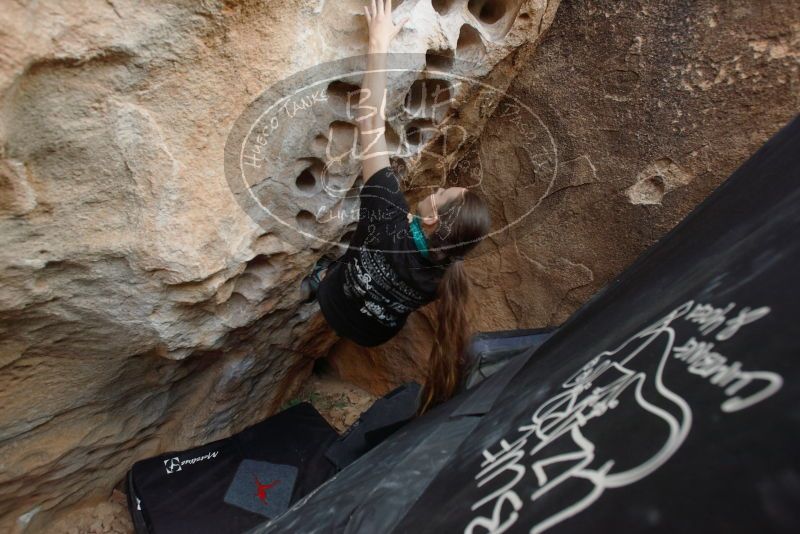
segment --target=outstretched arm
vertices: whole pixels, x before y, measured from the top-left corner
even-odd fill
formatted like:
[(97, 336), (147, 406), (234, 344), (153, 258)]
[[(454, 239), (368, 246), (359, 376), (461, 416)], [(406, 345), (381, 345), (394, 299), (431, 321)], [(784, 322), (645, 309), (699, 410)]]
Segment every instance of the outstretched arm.
[(386, 73), (386, 55), (391, 41), (408, 19), (408, 17), (395, 26), (392, 21), (392, 13), (391, 0), (367, 0), (373, 5), (364, 7), (369, 30), (369, 42), (366, 72), (363, 77), (356, 118), (358, 125), (362, 159), (362, 174), (365, 184), (377, 170), (389, 165), (389, 160), (385, 137)]

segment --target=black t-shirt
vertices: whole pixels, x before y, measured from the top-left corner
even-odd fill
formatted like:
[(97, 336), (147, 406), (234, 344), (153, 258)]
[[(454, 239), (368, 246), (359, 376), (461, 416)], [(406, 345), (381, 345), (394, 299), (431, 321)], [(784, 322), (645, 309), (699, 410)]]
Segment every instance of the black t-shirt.
[(409, 208), (396, 175), (387, 165), (374, 173), (360, 191), (359, 221), (347, 253), (331, 266), (320, 284), (317, 296), (323, 315), (339, 336), (348, 338), (363, 346), (376, 346), (392, 338), (403, 326), (410, 312), (434, 300), (437, 295), (438, 284), (448, 265), (437, 264), (425, 258), (416, 248), (407, 217)]

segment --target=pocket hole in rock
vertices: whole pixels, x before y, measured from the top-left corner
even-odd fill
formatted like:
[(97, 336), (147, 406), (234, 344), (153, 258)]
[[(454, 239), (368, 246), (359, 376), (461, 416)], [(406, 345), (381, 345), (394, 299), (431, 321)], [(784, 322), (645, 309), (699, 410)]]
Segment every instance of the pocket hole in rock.
[[(522, 4), (522, 0), (469, 0), (468, 5), (468, 9), (471, 15), (479, 22), (487, 27), (487, 31), (491, 34), (491, 38), (495, 40), (503, 38), (511, 28), (521, 8)], [(528, 18), (530, 15), (524, 14), (519, 18)]]
[(326, 91), (328, 104), (337, 115), (351, 119), (355, 119), (356, 109), (359, 101), (361, 88), (356, 85), (336, 80), (329, 84)]
[(460, 30), (456, 50), (456, 57), (475, 63), (479, 63), (484, 57), (486, 53), (486, 48), (479, 30), (468, 24), (463, 24)]
[(451, 11), (456, 2), (455, 0), (432, 0), (432, 6), (437, 13), (441, 15), (444, 15)]
[(493, 24), (502, 18), (506, 13), (509, 1), (491, 0), (469, 0), (468, 4), (468, 8), (475, 18), (486, 24)]
[(305, 195), (313, 195), (317, 190), (317, 179), (311, 171), (310, 168), (306, 168), (300, 173), (296, 179), (295, 184), (296, 187), (299, 192)]
[(303, 230), (307, 230), (312, 228), (316, 222), (316, 218), (314, 214), (309, 211), (305, 210), (300, 210), (296, 216), (296, 221), (299, 228)]
[(311, 196), (317, 193), (321, 188), (321, 177), (326, 165), (323, 160), (317, 157), (311, 156), (299, 157), (297, 161), (299, 173), (295, 179), (295, 188), (302, 196)]
[(442, 49), (438, 50), (430, 49), (426, 53), (426, 66), (429, 70), (438, 71), (447, 71), (452, 68), (454, 61), (454, 51), (449, 49)]
[(410, 122), (406, 127), (405, 132), (405, 136), (408, 143), (416, 146), (420, 146), (432, 138), (437, 132), (433, 122), (427, 119), (418, 119)]
[(437, 79), (419, 79), (414, 82), (406, 95), (404, 104), (408, 113), (415, 117), (427, 118), (431, 118), (438, 122), (443, 118), (451, 104), (451, 97), (452, 93), (450, 81)]

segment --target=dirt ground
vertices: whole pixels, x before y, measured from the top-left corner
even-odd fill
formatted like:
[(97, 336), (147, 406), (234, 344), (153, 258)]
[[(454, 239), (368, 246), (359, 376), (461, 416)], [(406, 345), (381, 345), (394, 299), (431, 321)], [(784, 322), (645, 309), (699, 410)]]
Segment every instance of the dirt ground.
[(132, 521), (127, 508), (126, 495), (115, 489), (108, 500), (72, 510), (53, 523), (45, 532), (55, 534), (130, 534), (134, 533)]
[(370, 407), (377, 397), (358, 387), (341, 379), (328, 369), (324, 360), (320, 360), (318, 367), (306, 382), (297, 396), (289, 401), (284, 408), (303, 401), (310, 402), (325, 419), (340, 434), (352, 425), (364, 411)]

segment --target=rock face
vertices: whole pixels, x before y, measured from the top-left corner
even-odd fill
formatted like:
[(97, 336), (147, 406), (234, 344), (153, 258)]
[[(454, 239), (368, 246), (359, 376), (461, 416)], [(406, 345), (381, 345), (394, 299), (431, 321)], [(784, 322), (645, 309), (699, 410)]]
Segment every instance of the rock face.
[[(43, 531), (63, 509), (106, 497), (136, 459), (225, 436), (274, 412), (296, 391), (317, 358), (327, 354), (338, 373), (376, 395), (407, 379), (421, 380), (436, 320), (430, 307), (412, 315), (405, 330), (393, 342), (369, 351), (335, 339), (314, 305), (300, 305), (299, 282), (321, 254), (336, 254), (353, 222), (336, 218), (323, 224), (316, 215), (333, 200), (317, 196), (325, 147), (351, 135), (355, 124), (340, 117), (352, 78), (329, 84), (330, 111), (294, 120), (274, 161), (286, 175), (269, 197), (299, 223), (323, 233), (331, 243), (323, 245), (279, 224), (256, 219), (242, 209), (224, 174), (224, 145), (237, 118), (268, 87), (311, 66), (365, 52), (366, 32), (361, 1), (203, 2), (146, 3), (120, 0), (89, 0), (73, 6), (55, 1), (5, 4), (0, 14), (0, 391), (0, 531)], [(800, 14), (797, 2), (673, 1), (654, 6), (595, 0), (565, 3), (528, 0), (407, 0), (395, 3), (398, 17), (412, 15), (391, 51), (419, 54), (430, 71), (449, 69), (454, 59), (476, 62), (470, 73), (501, 92), (468, 91), (450, 106), (419, 116), (421, 95), (441, 84), (435, 75), (391, 78), (390, 143), (406, 154), (402, 167), (412, 203), (440, 178), (444, 161), (453, 183), (479, 188), (491, 203), (496, 228), (467, 264), (476, 289), (477, 327), (484, 330), (557, 325), (684, 216), (799, 109)], [(464, 131), (458, 142), (426, 133), (447, 123)], [(339, 170), (344, 190), (357, 190), (357, 169), (353, 165)]]
[[(7, 2), (0, 13), (0, 283), (0, 531), (40, 531), (68, 506), (107, 496), (135, 460), (225, 436), (274, 412), (310, 372), (312, 362), (337, 341), (320, 317), (317, 305), (300, 305), (299, 283), (319, 256), (332, 251), (278, 224), (259, 224), (239, 207), (225, 179), (223, 148), (234, 121), (265, 88), (308, 66), (366, 52), (366, 29), (361, 0), (296, 0), (285, 2), (180, 1), (175, 3), (98, 0), (67, 4), (53, 0), (33, 3)], [(472, 75), (507, 84), (521, 65), (508, 60), (523, 45), (536, 42), (552, 21), (558, 1), (522, 0), (407, 0), (395, 3), (397, 16), (412, 15), (391, 51), (421, 54), (432, 68), (446, 69), (453, 58), (478, 62)], [(280, 162), (292, 170), (276, 203), (293, 211), (310, 202), (297, 220), (314, 228), (320, 224), (310, 211), (326, 201), (312, 199), (319, 145), (327, 132), (353, 128), (353, 123), (320, 123), (313, 116), (295, 121), (288, 133), (308, 141), (283, 148)], [(420, 132), (444, 118), (439, 111), (421, 123), (395, 120), (390, 124), (406, 149), (421, 151)], [(399, 77), (389, 87), (396, 108), (417, 102), (424, 80)], [(325, 227), (327, 236), (346, 237), (347, 223), (337, 220)], [(487, 119), (497, 102), (484, 102), (482, 121)], [(483, 122), (475, 121), (464, 126), (476, 136)], [(347, 188), (357, 183), (355, 172), (346, 176)]]
[[(502, 102), (452, 176), (461, 186), (471, 182), (471, 170), (480, 169), (482, 189), (492, 204), (496, 229), (530, 211), (524, 223), (495, 235), (481, 246), (467, 265), (476, 289), (479, 331), (557, 325), (676, 224), (800, 109), (800, 5), (796, 2), (709, 1), (623, 2), (589, 0), (562, 3), (543, 41), (518, 53), (525, 63), (508, 91), (508, 101)], [(409, 319), (408, 330), (384, 346), (366, 352), (343, 340), (332, 349), (333, 363), (343, 376), (380, 395), (394, 383), (421, 378), (435, 320), (430, 308)]]

